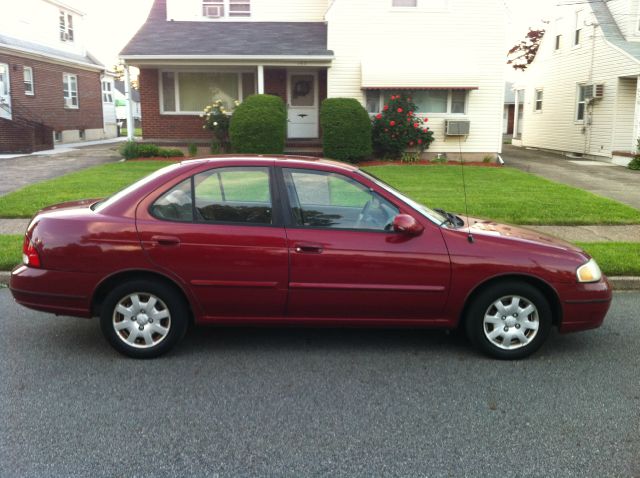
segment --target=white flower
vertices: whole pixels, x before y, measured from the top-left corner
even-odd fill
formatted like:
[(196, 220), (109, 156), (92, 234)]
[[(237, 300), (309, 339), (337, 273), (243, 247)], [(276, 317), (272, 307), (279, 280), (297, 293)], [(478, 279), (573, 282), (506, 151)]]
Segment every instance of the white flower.
[(214, 122), (213, 125), (214, 126), (218, 126), (218, 122)]

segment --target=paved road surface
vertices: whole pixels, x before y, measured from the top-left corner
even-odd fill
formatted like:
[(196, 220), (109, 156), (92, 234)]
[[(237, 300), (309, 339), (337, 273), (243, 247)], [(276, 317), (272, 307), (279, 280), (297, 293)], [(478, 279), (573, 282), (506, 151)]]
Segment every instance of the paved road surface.
[(43, 476), (293, 476), (487, 476), (640, 477), (640, 293), (618, 293), (605, 325), (599, 330), (562, 337), (556, 334), (534, 358), (518, 362), (497, 362), (476, 355), (459, 336), (430, 331), (193, 329), (175, 353), (155, 361), (134, 361), (115, 354), (101, 338), (96, 321), (48, 316), (13, 305), (7, 290), (0, 290), (0, 445), (0, 473), (1, 477)]

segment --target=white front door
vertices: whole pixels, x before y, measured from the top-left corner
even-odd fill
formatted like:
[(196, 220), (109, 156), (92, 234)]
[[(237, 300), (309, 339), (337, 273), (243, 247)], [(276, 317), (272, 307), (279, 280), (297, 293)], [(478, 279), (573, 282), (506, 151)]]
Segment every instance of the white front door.
[(318, 93), (318, 77), (317, 72), (306, 72), (288, 71), (288, 138), (319, 138), (319, 116)]
[(10, 84), (9, 81), (9, 69), (8, 64), (0, 63), (0, 118), (12, 119), (11, 110)]

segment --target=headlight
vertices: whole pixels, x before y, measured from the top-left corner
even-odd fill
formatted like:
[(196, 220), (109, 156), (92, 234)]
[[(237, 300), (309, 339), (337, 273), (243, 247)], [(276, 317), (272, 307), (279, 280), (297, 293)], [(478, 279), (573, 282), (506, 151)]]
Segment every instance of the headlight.
[(593, 258), (583, 265), (578, 268), (576, 273), (578, 282), (588, 283), (589, 282), (596, 282), (600, 280), (602, 276), (602, 272), (594, 259)]

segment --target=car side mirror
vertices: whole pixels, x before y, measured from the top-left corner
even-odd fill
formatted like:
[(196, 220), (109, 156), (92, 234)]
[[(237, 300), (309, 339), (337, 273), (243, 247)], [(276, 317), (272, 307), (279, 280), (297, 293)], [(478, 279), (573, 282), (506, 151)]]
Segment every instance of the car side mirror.
[(399, 214), (394, 218), (393, 223), (393, 231), (413, 236), (418, 236), (423, 232), (424, 228), (415, 218), (410, 215), (406, 214)]

